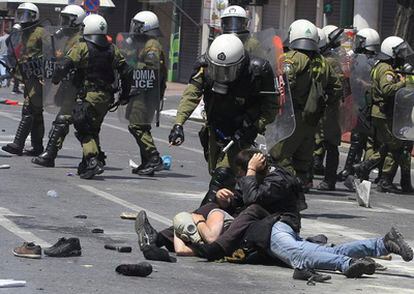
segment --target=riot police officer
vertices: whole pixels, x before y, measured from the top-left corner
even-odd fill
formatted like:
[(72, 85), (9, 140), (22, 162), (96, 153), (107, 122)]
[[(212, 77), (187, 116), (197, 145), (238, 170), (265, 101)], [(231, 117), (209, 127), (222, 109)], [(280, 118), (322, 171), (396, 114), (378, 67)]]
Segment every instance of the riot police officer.
[(337, 104), (342, 90), (341, 84), (339, 79), (323, 56), (319, 54), (319, 38), (316, 26), (307, 20), (298, 20), (291, 24), (289, 32), (290, 51), (285, 53), (285, 70), (288, 75), (292, 96), (296, 122), (296, 128), (292, 136), (282, 141), (271, 148), (270, 153), (276, 163), (281, 166), (296, 174), (301, 181), (306, 191), (311, 186), (309, 171), (311, 170), (313, 158), (314, 138), (318, 123), (322, 117), (326, 107)]
[(128, 129), (136, 141), (139, 147), (142, 161), (141, 165), (131, 171), (140, 175), (153, 175), (155, 171), (159, 171), (163, 169), (163, 163), (159, 153), (155, 145), (151, 132), (151, 123), (153, 120), (154, 112), (159, 110), (160, 101), (163, 99), (166, 86), (167, 71), (165, 59), (165, 54), (158, 38), (161, 34), (159, 28), (159, 21), (157, 15), (150, 11), (141, 11), (135, 15), (131, 21), (129, 37), (122, 42), (131, 43), (126, 47), (132, 49), (125, 53), (127, 61), (133, 67), (156, 71), (156, 79), (153, 83), (153, 88), (144, 87), (140, 88), (133, 86), (132, 96), (128, 106), (128, 118), (129, 122)]
[[(396, 193), (400, 192), (393, 183), (393, 179), (399, 166), (401, 167), (401, 187), (403, 192), (412, 192), (411, 178), (410, 171), (411, 159), (410, 152), (405, 152), (405, 146), (404, 142), (394, 137), (392, 133), (392, 121), (394, 98), (397, 91), (406, 86), (406, 78), (396, 73), (397, 68), (404, 66), (409, 53), (413, 53), (409, 45), (401, 38), (396, 36), (392, 36), (385, 39), (381, 45), (381, 51), (378, 55), (378, 61), (374, 66), (371, 73), (372, 81), (372, 111), (371, 109), (372, 122), (375, 138), (385, 149), (384, 153), (385, 157), (384, 163), (382, 167), (382, 174), (377, 187), (378, 191)], [(366, 173), (373, 169), (380, 161), (380, 151), (372, 155), (361, 163), (357, 168), (357, 174)]]
[(236, 5), (231, 5), (224, 9), (224, 10), (220, 17), (222, 33), (227, 34), (236, 34), (243, 43), (246, 50), (250, 53), (254, 50), (260, 46), (258, 40), (252, 38), (249, 30), (249, 18), (247, 12), (243, 7)]
[(99, 139), (99, 134), (102, 123), (114, 98), (114, 90), (112, 86), (115, 80), (115, 69), (120, 75), (122, 88), (119, 99), (124, 103), (127, 103), (131, 85), (132, 73), (124, 58), (120, 53), (117, 47), (109, 42), (107, 38), (107, 21), (101, 16), (94, 14), (85, 17), (84, 22), (83, 39), (72, 47), (68, 52), (57, 68), (54, 73), (53, 82), (58, 83), (73, 69), (75, 69), (84, 76), (82, 87), (74, 108), (73, 115), (73, 121), (76, 131), (76, 135), (83, 147), (83, 158), (77, 171), (82, 179), (92, 179), (95, 175), (103, 173), (103, 163), (98, 156), (100, 152)]
[[(375, 62), (375, 58), (380, 48), (381, 43), (379, 34), (376, 30), (369, 28), (359, 30), (355, 37), (355, 44), (353, 50), (355, 55), (352, 58), (353, 61), (350, 67), (367, 67), (361, 70), (366, 71), (367, 78), (364, 73), (352, 73), (354, 71), (351, 69), (351, 89), (355, 100), (357, 100), (360, 107), (358, 115), (358, 122), (356, 127), (351, 134), (351, 142), (344, 168), (338, 175), (338, 180), (345, 180), (348, 176), (353, 174), (353, 165), (360, 162), (364, 150), (366, 150), (366, 157), (369, 157), (374, 150), (375, 145), (372, 136), (368, 137), (372, 132), (370, 124), (371, 120), (371, 101), (369, 91), (366, 87), (370, 84), (370, 78), (368, 75)], [(353, 80), (357, 83), (357, 88), (362, 88), (363, 93), (357, 92), (353, 88)], [(359, 65), (353, 64), (357, 62), (363, 63)], [(354, 97), (357, 95), (360, 95), (364, 97)], [(357, 76), (353, 79), (353, 75)], [(359, 55), (363, 58), (358, 58)], [(369, 149), (366, 145), (369, 144)], [(365, 75), (362, 77), (358, 75)]]
[(203, 97), (205, 104), (207, 120), (199, 135), (212, 179), (210, 183), (210, 190), (203, 202), (214, 200), (216, 189), (233, 185), (236, 169), (233, 160), (240, 150), (250, 147), (253, 143), (258, 133), (263, 133), (267, 124), (274, 120), (277, 106), (277, 98), (274, 93), (275, 89), (273, 72), (269, 64), (266, 60), (252, 56), (248, 54), (239, 38), (232, 34), (223, 34), (215, 39), (209, 48), (207, 53), (202, 58), (206, 60), (199, 64), (208, 64), (204, 67), (200, 67), (196, 73), (191, 77), (190, 82), (184, 93), (180, 102), (175, 123), (169, 136), (170, 145), (181, 145), (184, 141), (183, 125), (197, 106)]
[[(32, 163), (47, 167), (54, 167), (55, 163), (55, 159), (57, 156), (58, 150), (62, 148), (63, 142), (69, 131), (69, 126), (72, 122), (72, 111), (76, 100), (76, 96), (79, 85), (74, 85), (74, 78), (73, 75), (71, 80), (63, 80), (54, 98), (55, 102), (61, 106), (60, 110), (52, 124), (52, 128), (49, 133), (49, 140), (45, 150), (41, 155), (32, 159)], [(74, 44), (78, 42), (81, 37), (81, 30), (83, 21), (86, 16), (86, 12), (78, 5), (67, 5), (60, 13), (60, 22), (61, 28), (51, 36), (57, 41), (64, 38), (64, 47), (62, 52), (56, 52), (55, 55), (61, 55), (66, 54), (69, 49), (73, 47)]]
[(44, 121), (43, 116), (42, 87), (41, 81), (42, 77), (42, 65), (41, 61), (42, 49), (42, 38), (44, 34), (44, 29), (38, 20), (40, 16), (38, 7), (31, 3), (24, 3), (18, 6), (16, 16), (16, 21), (22, 26), (20, 30), (11, 35), (11, 44), (16, 62), (16, 68), (14, 74), (22, 78), (25, 88), (24, 96), (25, 98), (22, 110), (22, 117), (15, 135), (14, 142), (2, 147), (2, 150), (12, 154), (22, 155), (26, 139), (30, 133), (32, 149), (26, 150), (26, 154), (30, 156), (36, 156), (43, 152)]

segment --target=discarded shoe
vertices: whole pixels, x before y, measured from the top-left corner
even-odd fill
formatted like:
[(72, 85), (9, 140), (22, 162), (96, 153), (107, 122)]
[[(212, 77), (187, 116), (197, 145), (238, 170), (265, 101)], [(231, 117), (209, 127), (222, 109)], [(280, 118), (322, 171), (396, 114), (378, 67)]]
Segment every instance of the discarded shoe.
[(145, 211), (141, 210), (138, 214), (135, 223), (135, 230), (138, 236), (138, 244), (141, 251), (142, 251), (145, 246), (148, 245), (155, 245), (158, 233), (157, 232), (150, 224)]
[(25, 242), (20, 246), (13, 249), (13, 254), (18, 257), (28, 258), (35, 259), (40, 259), (41, 257), (41, 247), (33, 242)]
[(44, 251), (45, 255), (52, 257), (63, 257), (80, 256), (81, 254), (81, 247), (80, 242), (78, 238), (71, 238), (67, 239), (63, 237), (58, 240), (54, 245), (48, 248), (45, 248)]
[(148, 260), (159, 261), (175, 263), (178, 260), (174, 257), (170, 256), (167, 250), (158, 247), (154, 245), (145, 245), (142, 250), (144, 257)]
[(127, 276), (134, 276), (145, 277), (151, 274), (153, 269), (151, 264), (147, 262), (140, 262), (142, 263), (134, 264), (122, 264), (117, 267), (116, 270), (117, 273)]
[(344, 273), (344, 275), (348, 278), (359, 278), (363, 275), (365, 274), (370, 275), (374, 274), (376, 268), (375, 263), (372, 259), (368, 258), (369, 259), (360, 258), (362, 259), (352, 259), (350, 263), (349, 267)]
[(331, 279), (331, 277), (332, 276), (319, 273), (312, 269), (301, 269), (295, 268), (293, 274), (293, 279), (298, 280), (304, 280), (310, 282), (317, 282), (321, 283)]
[(385, 235), (384, 240), (384, 244), (386, 249), (391, 253), (393, 253), (401, 256), (403, 260), (407, 262), (412, 260), (413, 258), (413, 250), (409, 245), (404, 239), (402, 235), (396, 228), (392, 227), (390, 231)]

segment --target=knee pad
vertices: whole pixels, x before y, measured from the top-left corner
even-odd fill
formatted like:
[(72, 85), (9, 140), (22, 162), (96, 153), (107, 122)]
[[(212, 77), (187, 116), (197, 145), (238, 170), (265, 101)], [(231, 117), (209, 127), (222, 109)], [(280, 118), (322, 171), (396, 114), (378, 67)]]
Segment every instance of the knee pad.
[(187, 243), (202, 243), (202, 240), (200, 235), (198, 232), (196, 225), (193, 220), (191, 213), (185, 212), (181, 212), (176, 215), (173, 220), (173, 224), (175, 235), (182, 240)]

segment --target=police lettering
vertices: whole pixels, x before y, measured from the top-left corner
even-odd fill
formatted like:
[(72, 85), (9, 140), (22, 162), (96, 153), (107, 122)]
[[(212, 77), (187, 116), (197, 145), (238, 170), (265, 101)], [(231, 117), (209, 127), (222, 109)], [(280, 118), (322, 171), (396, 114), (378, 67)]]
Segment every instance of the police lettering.
[(155, 87), (157, 78), (155, 70), (151, 69), (136, 69), (138, 70), (134, 70), (133, 74), (134, 84), (134, 88), (141, 89), (152, 89)]

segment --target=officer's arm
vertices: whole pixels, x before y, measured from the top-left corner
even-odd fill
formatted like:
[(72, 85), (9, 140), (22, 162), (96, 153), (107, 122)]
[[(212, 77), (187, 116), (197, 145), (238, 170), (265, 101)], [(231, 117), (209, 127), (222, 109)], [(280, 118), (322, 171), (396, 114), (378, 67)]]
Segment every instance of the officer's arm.
[(64, 58), (58, 61), (52, 77), (52, 83), (57, 84), (70, 72), (71, 69), (79, 67), (80, 63), (87, 58), (87, 48), (85, 51), (85, 46), (80, 43), (76, 44), (69, 50)]
[(133, 72), (132, 68), (128, 65), (124, 57), (116, 46), (114, 46), (114, 53), (115, 55), (113, 67), (117, 70), (120, 76), (121, 83), (121, 87), (120, 100), (128, 100), (129, 95), (131, 90), (131, 86), (133, 81)]
[(303, 71), (304, 67), (302, 66), (291, 57), (287, 55), (284, 61), (284, 73), (287, 74), (288, 79), (289, 83), (290, 89), (294, 89), (296, 86), (296, 78), (297, 74)]
[(379, 84), (380, 90), (384, 96), (385, 97), (394, 97), (397, 91), (405, 86), (406, 84), (405, 80), (404, 80), (397, 82), (395, 81), (399, 78), (398, 77), (395, 72), (391, 71), (392, 70), (388, 70), (383, 73), (380, 72), (380, 80)]
[(342, 83), (341, 76), (337, 74), (329, 63), (326, 63), (327, 67), (326, 66), (327, 71), (326, 75), (328, 79), (327, 80), (327, 85), (325, 89), (325, 92), (327, 96), (327, 99), (326, 104), (327, 102), (328, 107), (336, 107), (341, 99), (343, 95), (343, 88)]
[(201, 67), (198, 73), (191, 78), (190, 82), (184, 92), (180, 101), (177, 113), (175, 124), (183, 125), (197, 107), (200, 102), (203, 93), (202, 89), (203, 85), (203, 75), (204, 69)]

